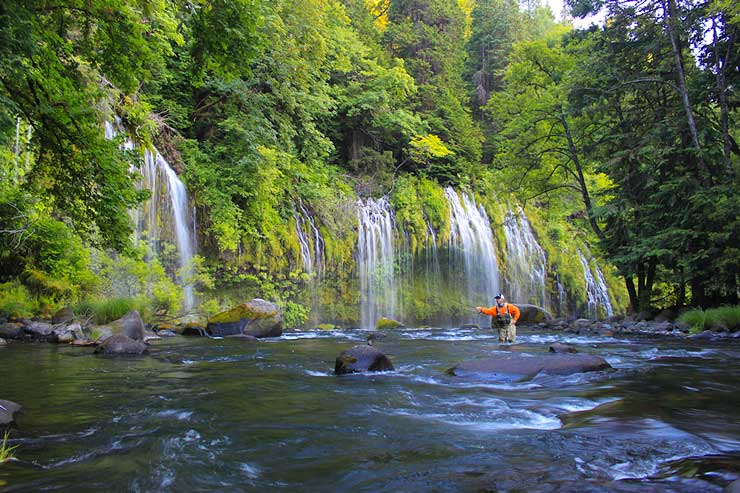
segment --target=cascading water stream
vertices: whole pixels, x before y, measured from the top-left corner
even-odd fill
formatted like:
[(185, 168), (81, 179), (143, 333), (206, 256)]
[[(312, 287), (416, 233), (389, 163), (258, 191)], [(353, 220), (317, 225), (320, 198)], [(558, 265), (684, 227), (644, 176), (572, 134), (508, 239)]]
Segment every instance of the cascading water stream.
[(459, 194), (450, 187), (446, 187), (445, 194), (450, 206), (450, 236), (449, 243), (451, 271), (462, 268), (463, 273), (451, 272), (451, 279), (460, 278), (459, 274), (463, 274), (467, 290), (467, 298), (464, 302), (470, 306), (485, 305), (492, 303), (495, 295), (500, 290), (500, 279), (494, 244), (493, 235), (488, 217), (482, 207), (478, 207), (473, 199), (463, 192), (461, 202)]
[(516, 214), (510, 210), (504, 222), (507, 249), (506, 264), (506, 274), (508, 297), (513, 303), (531, 303), (547, 308), (547, 303), (545, 282), (547, 269), (545, 253), (538, 243), (533, 233), (524, 211), (519, 207)]
[[(196, 229), (195, 215), (190, 215), (190, 203), (186, 188), (164, 157), (156, 150), (144, 149), (144, 165), (141, 171), (142, 180), (138, 186), (151, 192), (151, 198), (132, 213), (135, 226), (135, 239), (137, 243), (145, 237), (153, 255), (157, 257), (160, 253), (160, 241), (174, 241), (177, 251), (177, 264), (180, 282), (183, 288), (184, 300), (183, 311), (188, 312), (195, 304), (193, 288), (190, 278), (195, 247), (194, 233)], [(105, 122), (105, 137), (112, 140), (117, 134), (117, 130), (113, 123)], [(127, 150), (133, 150), (136, 144), (127, 137), (121, 147)]]
[(299, 201), (298, 206), (293, 205), (294, 211), (295, 227), (301, 250), (301, 255), (303, 262), (304, 271), (310, 275), (316, 275), (319, 279), (323, 276), (325, 251), (325, 242), (316, 224), (312, 214), (306, 208), (302, 201)]
[(375, 328), (377, 322), (382, 316), (394, 319), (401, 315), (398, 305), (398, 295), (395, 274), (395, 251), (394, 240), (395, 220), (393, 211), (386, 197), (378, 199), (358, 200), (357, 205), (359, 226), (358, 243), (358, 262), (360, 277), (360, 320), (362, 328)]
[(595, 267), (597, 278), (594, 278), (589, 262), (579, 249), (579, 257), (584, 269), (584, 277), (587, 296), (587, 313), (589, 317), (594, 319), (599, 318), (599, 306), (603, 307), (606, 315), (613, 316), (613, 311), (603, 273), (597, 263)]

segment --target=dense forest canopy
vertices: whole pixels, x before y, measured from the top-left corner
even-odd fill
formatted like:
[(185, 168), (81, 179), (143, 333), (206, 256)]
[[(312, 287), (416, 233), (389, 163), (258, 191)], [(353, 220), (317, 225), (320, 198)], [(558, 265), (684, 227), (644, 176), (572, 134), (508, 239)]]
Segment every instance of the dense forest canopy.
[(145, 148), (155, 145), (182, 177), (193, 197), (198, 215), (200, 254), (193, 276), (202, 289), (248, 281), (289, 300), (300, 275), (290, 256), (296, 251), (292, 222), (296, 203), (309, 206), (326, 234), (328, 260), (337, 269), (352, 263), (354, 216), (351, 206), (357, 198), (391, 195), (409, 232), (424, 228), (414, 211), (443, 230), (440, 186), (454, 185), (491, 200), (510, 200), (536, 210), (556, 244), (558, 230), (576, 229), (619, 270), (633, 310), (692, 304), (704, 307), (737, 302), (740, 279), (740, 150), (739, 146), (740, 8), (731, 0), (571, 0), (572, 15), (605, 12), (604, 25), (576, 31), (568, 21), (556, 22), (547, 6), (503, 0), (112, 0), (5, 0), (0, 6), (0, 271), (6, 302), (30, 296), (49, 306), (108, 293), (116, 268), (125, 269), (134, 282), (157, 286), (154, 298), (163, 310), (176, 305), (175, 287), (142, 245), (133, 245), (130, 210), (149, 196), (136, 186), (143, 155), (103, 135), (104, 122), (116, 121)]

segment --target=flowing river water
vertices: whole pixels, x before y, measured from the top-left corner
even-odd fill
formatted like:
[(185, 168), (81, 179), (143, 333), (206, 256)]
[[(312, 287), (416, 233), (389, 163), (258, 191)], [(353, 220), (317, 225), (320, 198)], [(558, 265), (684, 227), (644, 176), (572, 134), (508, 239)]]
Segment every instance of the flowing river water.
[(193, 338), (165, 339), (152, 346), (149, 355), (136, 358), (110, 358), (92, 355), (92, 349), (46, 344), (15, 344), (0, 349), (2, 365), (0, 396), (25, 406), (10, 434), (19, 460), (0, 466), (0, 491), (376, 491), (669, 492), (717, 491), (740, 475), (740, 349), (738, 342), (704, 342), (635, 336), (591, 337), (520, 329), (519, 345), (505, 350), (546, 351), (550, 342), (564, 342), (606, 358), (614, 369), (565, 377), (539, 376), (525, 382), (509, 383), (448, 376), (444, 371), (458, 362), (502, 350), (490, 330), (438, 329), (409, 329), (392, 332), (375, 345), (390, 356), (397, 370), (392, 372), (334, 377), (334, 359), (343, 349), (364, 341), (368, 332), (289, 332), (280, 338), (255, 342)]

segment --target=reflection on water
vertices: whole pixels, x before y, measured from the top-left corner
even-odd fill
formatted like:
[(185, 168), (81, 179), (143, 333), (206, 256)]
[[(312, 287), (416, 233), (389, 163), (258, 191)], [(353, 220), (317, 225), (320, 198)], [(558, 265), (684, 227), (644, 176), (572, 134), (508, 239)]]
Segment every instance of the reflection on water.
[[(515, 346), (500, 346), (491, 330), (423, 328), (389, 332), (375, 344), (393, 359), (395, 372), (334, 377), (334, 359), (341, 350), (365, 340), (368, 332), (292, 332), (278, 339), (253, 343), (227, 340), (181, 339), (159, 341), (146, 358), (114, 359), (95, 356), (87, 349), (50, 345), (16, 344), (0, 349), (3, 370), (0, 397), (17, 401), (26, 407), (12, 433), (20, 461), (0, 466), (0, 491), (91, 490), (176, 491), (334, 491), (717, 491), (740, 474), (740, 363), (737, 343), (697, 343), (679, 340), (604, 338), (522, 330)], [(443, 371), (458, 362), (500, 351), (545, 351), (555, 341), (576, 345), (580, 351), (602, 355), (615, 367), (608, 371), (566, 376), (541, 375), (522, 383), (451, 377)]]

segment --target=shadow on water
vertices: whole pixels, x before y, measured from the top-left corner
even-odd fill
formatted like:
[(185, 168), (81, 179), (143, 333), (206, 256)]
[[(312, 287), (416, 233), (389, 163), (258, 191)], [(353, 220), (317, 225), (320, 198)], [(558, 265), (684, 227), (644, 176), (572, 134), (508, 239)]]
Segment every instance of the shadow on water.
[[(393, 360), (396, 371), (338, 377), (333, 376), (334, 359), (341, 350), (365, 340), (367, 332), (293, 332), (274, 340), (255, 342), (181, 338), (159, 341), (146, 357), (117, 359), (94, 356), (89, 349), (49, 345), (17, 344), (2, 348), (3, 374), (0, 396), (25, 406), (11, 435), (20, 460), (0, 466), (0, 491), (76, 490), (193, 491), (553, 491), (721, 491), (724, 485), (740, 476), (740, 365), (738, 344), (712, 343), (698, 347), (685, 341), (642, 338), (588, 337), (521, 331), (520, 344), (501, 347), (490, 331), (428, 328), (393, 331), (375, 344)], [(600, 354), (614, 367), (610, 370), (565, 376), (536, 375), (523, 381), (452, 377), (444, 371), (458, 362), (502, 351), (542, 352), (553, 342), (571, 343), (582, 352)]]

